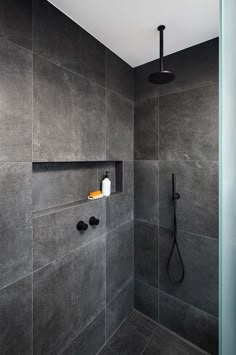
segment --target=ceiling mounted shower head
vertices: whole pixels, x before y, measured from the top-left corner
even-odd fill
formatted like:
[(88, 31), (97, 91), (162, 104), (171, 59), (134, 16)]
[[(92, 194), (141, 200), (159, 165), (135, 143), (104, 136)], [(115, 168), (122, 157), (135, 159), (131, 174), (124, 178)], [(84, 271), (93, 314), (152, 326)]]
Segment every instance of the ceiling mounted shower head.
[(173, 72), (166, 70), (163, 69), (163, 33), (165, 29), (165, 27), (164, 25), (160, 25), (157, 29), (160, 33), (160, 68), (159, 72), (152, 73), (149, 77), (149, 81), (154, 84), (165, 84), (170, 82), (174, 80), (175, 79), (175, 75)]

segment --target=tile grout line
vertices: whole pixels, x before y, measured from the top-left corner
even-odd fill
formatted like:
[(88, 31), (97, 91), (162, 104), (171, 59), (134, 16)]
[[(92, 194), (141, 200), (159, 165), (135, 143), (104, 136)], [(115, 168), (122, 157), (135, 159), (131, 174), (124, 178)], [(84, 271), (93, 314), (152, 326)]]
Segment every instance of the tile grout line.
[(140, 355), (143, 355), (146, 350), (148, 347), (154, 335), (153, 333), (152, 333), (144, 348)]

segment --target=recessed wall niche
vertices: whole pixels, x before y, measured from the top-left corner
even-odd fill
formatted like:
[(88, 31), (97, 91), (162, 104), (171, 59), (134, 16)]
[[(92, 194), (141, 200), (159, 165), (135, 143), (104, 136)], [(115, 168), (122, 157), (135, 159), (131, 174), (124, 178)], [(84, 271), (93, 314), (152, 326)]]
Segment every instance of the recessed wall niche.
[(33, 163), (33, 189), (32, 196), (33, 212), (36, 213), (43, 210), (58, 207), (77, 202), (79, 203), (86, 200), (89, 192), (96, 190), (101, 189), (101, 183), (106, 171), (110, 171), (110, 178), (112, 183), (111, 188), (112, 193), (123, 193), (123, 162), (119, 161), (104, 161), (99, 162), (65, 162), (61, 163), (57, 162), (49, 163)]

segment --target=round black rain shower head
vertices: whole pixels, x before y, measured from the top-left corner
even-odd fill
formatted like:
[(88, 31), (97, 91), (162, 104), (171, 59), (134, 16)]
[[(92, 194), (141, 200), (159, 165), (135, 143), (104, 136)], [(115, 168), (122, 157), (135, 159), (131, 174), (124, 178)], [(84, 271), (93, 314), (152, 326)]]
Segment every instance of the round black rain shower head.
[(149, 77), (149, 81), (154, 84), (165, 84), (170, 82), (174, 80), (175, 78), (175, 74), (173, 72), (166, 70), (161, 70), (163, 71), (152, 73)]
[(163, 69), (163, 33), (165, 29), (165, 25), (161, 25), (157, 28), (160, 33), (160, 71), (158, 72), (152, 73), (149, 77), (149, 81), (154, 84), (165, 84), (170, 82), (174, 80), (175, 79), (175, 75), (173, 72), (166, 70)]

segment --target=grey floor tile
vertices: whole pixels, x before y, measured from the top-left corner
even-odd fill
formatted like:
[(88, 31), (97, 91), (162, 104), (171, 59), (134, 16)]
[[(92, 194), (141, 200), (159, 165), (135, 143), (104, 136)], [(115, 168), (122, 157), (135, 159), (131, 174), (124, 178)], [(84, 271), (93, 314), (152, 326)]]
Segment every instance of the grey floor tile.
[(17, 355), (21, 354), (30, 355), (32, 354), (32, 276), (28, 276), (5, 288), (0, 291), (0, 344), (1, 354), (6, 354)]
[(140, 221), (135, 221), (134, 226), (134, 257), (135, 279), (142, 280), (147, 283), (158, 286), (158, 226), (147, 223)]
[[(167, 274), (166, 267), (172, 245), (173, 237), (172, 232), (168, 229), (160, 227), (159, 232), (159, 267), (162, 271), (160, 274), (159, 286), (161, 290), (213, 315), (217, 317), (218, 309), (218, 241), (212, 238), (197, 236), (182, 232), (178, 233), (179, 246), (182, 256), (185, 268), (185, 277), (182, 283), (177, 285), (170, 281)], [(177, 254), (174, 252), (170, 267), (170, 271), (173, 278), (180, 278), (181, 270)]]
[(0, 288), (1, 288), (23, 277), (32, 272), (32, 243), (31, 206), (31, 163), (0, 163), (0, 208), (1, 212), (0, 223), (0, 231), (1, 235), (0, 242), (0, 256), (1, 260), (0, 267)]
[(177, 219), (178, 229), (197, 234), (217, 238), (219, 228), (218, 213), (218, 163), (213, 161), (212, 162), (194, 161), (169, 162), (159, 161), (159, 194), (160, 202), (159, 206), (160, 220), (160, 225), (172, 228), (173, 224), (172, 182), (172, 173), (174, 173), (176, 178), (176, 191), (180, 194), (180, 198), (177, 202)]
[(106, 236), (106, 294), (107, 302), (109, 302), (129, 280), (133, 278), (134, 253), (133, 244), (133, 221), (121, 226), (110, 232)]
[(34, 273), (34, 302), (33, 306), (34, 324), (34, 354), (51, 353), (58, 353), (71, 343), (81, 332), (105, 307), (105, 238), (99, 238), (99, 239), (80, 249), (56, 261)]
[(32, 0), (20, 0), (22, 1), (14, 0), (2, 0), (0, 3), (0, 32), (1, 36), (6, 38), (11, 41), (19, 45), (28, 49), (31, 49), (32, 45)]
[(217, 85), (208, 85), (203, 87), (164, 96), (160, 97), (159, 104), (159, 157), (162, 160), (201, 160), (205, 161), (214, 160), (218, 160), (218, 118), (219, 114), (218, 101), (219, 94)]
[(159, 221), (159, 203), (158, 180), (158, 173), (159, 169), (158, 165), (158, 161), (135, 161), (134, 164), (134, 213), (135, 219), (141, 220), (147, 222), (158, 225)]
[(99, 352), (99, 355), (116, 355), (116, 354), (110, 347), (106, 346)]
[(117, 93), (131, 100), (133, 99), (133, 68), (124, 61), (114, 53), (108, 49), (106, 49), (106, 87), (112, 91)]
[(104, 160), (105, 156), (105, 91), (101, 86), (94, 84), (89, 81), (51, 63), (39, 57), (34, 56), (34, 121), (33, 125), (34, 131), (34, 148), (33, 155), (34, 161), (75, 161), (82, 160), (91, 161)]
[[(33, 218), (33, 238), (34, 242), (33, 249), (33, 256), (34, 270), (35, 270), (72, 251), (77, 248), (81, 247), (102, 235), (106, 233), (106, 202), (104, 198), (103, 200), (90, 201), (84, 204), (79, 205), (61, 210), (57, 212), (52, 213)], [(85, 231), (77, 231), (77, 225), (79, 221), (83, 221), (88, 224), (88, 229)], [(95, 226), (89, 226), (89, 219), (93, 216), (99, 219), (99, 225)]]
[(110, 337), (132, 310), (133, 308), (133, 281), (130, 281), (120, 292), (106, 307), (106, 341)]
[(134, 305), (135, 309), (136, 309), (143, 313), (147, 316), (156, 321), (158, 320), (158, 299), (159, 297), (158, 292), (159, 294), (158, 288), (152, 286), (148, 284), (141, 281), (135, 280), (134, 287)]
[(117, 355), (141, 355), (144, 349), (152, 334), (150, 330), (140, 324), (126, 320), (116, 332), (108, 343), (108, 347), (109, 346), (114, 350)]
[(132, 324), (132, 322), (137, 323), (143, 326), (152, 332), (156, 329), (157, 325), (157, 323), (153, 321), (149, 318), (145, 316), (145, 315), (141, 313), (136, 311), (137, 310), (133, 310), (130, 314), (128, 318), (128, 322), (129, 320)]
[[(15, 45), (3, 38), (0, 38), (0, 74), (1, 78), (0, 83), (0, 91), (5, 94), (1, 95), (0, 102), (1, 109), (0, 114), (0, 122), (1, 126), (0, 139), (0, 161), (32, 161), (32, 74), (32, 54), (28, 51)], [(2, 1), (0, 7), (2, 6)]]
[(205, 312), (200, 311), (200, 310), (169, 295), (160, 291), (159, 296), (160, 311), (159, 318), (160, 323), (196, 345), (212, 354), (218, 354), (218, 319), (212, 316)]
[(130, 101), (126, 100), (115, 94), (107, 90), (106, 106), (107, 104), (106, 111), (106, 160), (133, 160), (133, 105)]
[(75, 339), (72, 343), (62, 354), (63, 355), (95, 355), (104, 344), (105, 342), (105, 311), (103, 311), (97, 318), (88, 325), (79, 337)]
[(171, 333), (166, 330), (161, 328), (162, 327), (158, 327), (155, 331), (155, 333), (143, 354), (144, 355), (199, 355), (204, 354), (201, 350), (196, 348), (185, 342)]
[(158, 98), (156, 97), (149, 98), (137, 101), (134, 106), (134, 160), (154, 160), (158, 159)]
[[(81, 75), (104, 86), (105, 84), (105, 47), (97, 40), (63, 13), (47, 1), (45, 0), (33, 0), (33, 14), (34, 52), (47, 59), (76, 73)], [(47, 28), (47, 35), (45, 35), (45, 28)]]

